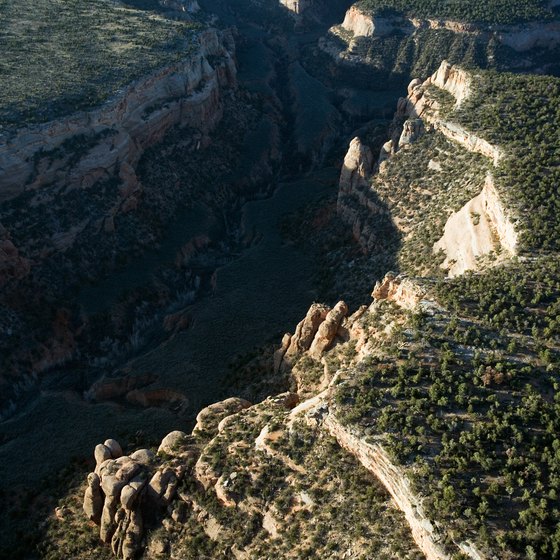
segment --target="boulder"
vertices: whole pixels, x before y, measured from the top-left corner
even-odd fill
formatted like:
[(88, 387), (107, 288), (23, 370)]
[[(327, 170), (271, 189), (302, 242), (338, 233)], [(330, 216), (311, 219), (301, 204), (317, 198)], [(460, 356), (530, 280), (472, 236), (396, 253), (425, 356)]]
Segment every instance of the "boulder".
[(100, 466), (104, 462), (109, 459), (113, 459), (111, 452), (109, 448), (103, 444), (99, 444), (95, 447), (94, 454), (95, 459), (96, 463), (96, 466)]
[(411, 95), (416, 87), (418, 87), (422, 85), (422, 80), (418, 78), (415, 78), (409, 83), (407, 91), (408, 91), (408, 95)]
[(121, 504), (124, 509), (131, 510), (136, 503), (140, 494), (142, 490), (146, 485), (147, 480), (145, 478), (137, 477), (130, 481), (127, 485), (123, 487), (120, 497)]
[(160, 445), (157, 452), (159, 454), (166, 454), (175, 457), (179, 457), (183, 456), (186, 450), (186, 446), (190, 443), (190, 437), (185, 432), (179, 431), (174, 431), (165, 436)]
[(143, 465), (148, 465), (154, 460), (155, 454), (151, 450), (147, 449), (139, 449), (130, 455), (130, 458), (136, 462)]
[(197, 423), (193, 431), (193, 435), (213, 435), (217, 432), (219, 423), (226, 417), (237, 413), (251, 406), (250, 402), (244, 399), (233, 397), (211, 405), (201, 410), (196, 419)]
[(168, 504), (174, 496), (178, 483), (178, 479), (174, 470), (168, 467), (164, 467), (163, 469), (156, 471), (149, 483), (147, 488), (148, 496), (153, 500), (158, 503)]
[(112, 439), (107, 439), (104, 443), (103, 445), (108, 448), (111, 454), (111, 457), (114, 459), (120, 458), (124, 454), (120, 445), (116, 440)]
[(103, 507), (103, 498), (100, 485), (100, 479), (98, 475), (94, 473), (89, 473), (87, 480), (87, 487), (84, 495), (83, 506), (83, 510), (87, 518), (97, 524), (100, 524)]

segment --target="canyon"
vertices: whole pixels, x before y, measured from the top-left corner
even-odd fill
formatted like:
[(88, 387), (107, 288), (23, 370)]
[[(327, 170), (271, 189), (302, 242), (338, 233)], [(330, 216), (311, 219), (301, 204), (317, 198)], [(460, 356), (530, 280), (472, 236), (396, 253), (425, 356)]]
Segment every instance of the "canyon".
[[(542, 46), (554, 53), (560, 36), (556, 22), (487, 30), (470, 23), (370, 16), (349, 3), (206, 1), (160, 3), (166, 8), (198, 21), (197, 39), (181, 61), (138, 79), (99, 107), (0, 135), (0, 297), (1, 354), (0, 479), (8, 507), (1, 519), (1, 532), (9, 537), (0, 552), (14, 557), (95, 558), (303, 558), (496, 559), (508, 545), (511, 559), (523, 554), (503, 537), (505, 525), (480, 538), (471, 494), (462, 498), (460, 515), (447, 503), (467, 484), (439, 477), (443, 454), (461, 427), (466, 435), (475, 424), (475, 406), (509, 405), (500, 389), (461, 412), (447, 404), (463, 405), (466, 382), (451, 395), (443, 391), (438, 374), (450, 387), (473, 363), (475, 393), (509, 382), (526, 363), (547, 375), (557, 348), (548, 338), (539, 349), (524, 331), (510, 336), (452, 301), (453, 282), (501, 274), (502, 267), (531, 265), (523, 236), (528, 222), (504, 187), (503, 168), (512, 159), (512, 146), (461, 120), (461, 112), (480, 91), (480, 75), (431, 51), (416, 52), (398, 73), (374, 66), (368, 41), (413, 37), (420, 49), (432, 47), (423, 32), (449, 33), (462, 40), (501, 44), (499, 65), (505, 65), (512, 51), (526, 55), (527, 68), (534, 68)], [(425, 404), (422, 424), (398, 423)], [(472, 475), (470, 484), (486, 484), (491, 477)], [(369, 86), (379, 75), (388, 77), (382, 86)]]

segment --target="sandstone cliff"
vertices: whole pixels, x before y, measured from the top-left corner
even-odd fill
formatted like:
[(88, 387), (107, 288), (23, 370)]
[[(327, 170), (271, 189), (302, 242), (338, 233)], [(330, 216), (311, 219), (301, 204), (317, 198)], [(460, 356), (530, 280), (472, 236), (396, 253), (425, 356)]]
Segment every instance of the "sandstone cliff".
[(447, 269), (450, 276), (460, 275), (466, 271), (479, 268), (478, 258), (502, 249), (504, 250), (504, 256), (516, 255), (518, 235), (494, 187), (492, 177), (489, 175), (481, 193), (470, 201), (457, 212), (452, 214), (447, 221), (443, 236), (434, 246), (434, 252), (443, 251), (446, 257), (442, 267)]
[[(442, 251), (444, 261), (442, 265), (452, 276), (484, 265), (479, 257), (496, 254), (503, 250), (502, 256), (513, 255), (517, 252), (517, 234), (514, 220), (497, 191), (491, 174), (484, 170), (489, 159), (494, 167), (499, 166), (505, 155), (504, 147), (497, 146), (453, 121), (453, 112), (468, 100), (473, 87), (473, 78), (467, 71), (443, 61), (437, 71), (425, 81), (415, 79), (409, 84), (407, 97), (400, 99), (392, 128), (392, 138), (383, 146), (376, 166), (372, 165), (371, 151), (356, 139), (352, 141), (345, 159), (339, 185), (338, 214), (352, 229), (355, 238), (365, 252), (374, 252), (382, 241), (379, 232), (380, 221), (389, 214), (395, 228), (403, 237), (401, 261), (407, 266), (410, 261), (418, 262), (411, 271), (424, 272), (437, 260), (432, 256)], [(424, 244), (424, 265), (419, 267), (417, 244)], [(469, 164), (462, 166), (456, 163), (461, 159), (470, 160)], [(445, 92), (446, 98), (437, 92)]]
[(503, 150), (498, 146), (493, 145), (485, 139), (474, 134), (455, 122), (449, 122), (442, 113), (440, 103), (430, 92), (430, 87), (436, 87), (451, 94), (455, 101), (455, 108), (459, 107), (469, 95), (471, 79), (466, 71), (443, 61), (436, 72), (422, 83), (415, 80), (409, 85), (409, 95), (405, 98), (400, 100), (396, 115), (417, 118), (422, 118), (449, 139), (460, 144), (469, 151), (479, 153), (491, 159), (496, 166), (503, 157)]
[[(556, 22), (549, 22), (507, 26), (494, 26), (482, 24), (468, 23), (444, 19), (408, 17), (404, 15), (382, 16), (370, 13), (353, 4), (347, 11), (342, 24), (331, 28), (331, 33), (341, 36), (345, 32), (349, 32), (354, 39), (361, 37), (371, 37), (382, 38), (394, 33), (410, 36), (424, 30), (441, 30), (450, 31), (456, 34), (465, 34), (475, 36), (487, 43), (494, 40), (519, 53), (526, 52), (536, 48), (555, 48), (560, 41), (560, 24)], [(352, 54), (339, 52), (340, 59), (353, 63), (359, 62)], [(352, 52), (352, 41), (348, 51)]]
[[(199, 34), (191, 52), (175, 65), (161, 69), (131, 84), (100, 108), (76, 114), (42, 125), (31, 126), (0, 136), (0, 201), (18, 196), (25, 191), (39, 191), (46, 185), (70, 188), (89, 188), (99, 180), (118, 174), (125, 192), (134, 191), (137, 187), (134, 169), (144, 150), (159, 141), (173, 125), (194, 126), (208, 132), (220, 118), (220, 89), (235, 84), (235, 66), (233, 60), (233, 42), (230, 34), (210, 29)], [(214, 67), (208, 62), (211, 57)]]
[[(360, 468), (374, 476), (385, 492), (378, 490), (371, 479), (368, 492), (379, 500), (389, 500), (403, 514), (400, 518), (386, 509), (382, 517), (374, 521), (365, 516), (346, 536), (328, 514), (329, 529), (322, 529), (322, 546), (337, 538), (346, 558), (358, 558), (367, 550), (376, 550), (372, 540), (368, 543), (360, 523), (366, 522), (374, 532), (386, 530), (384, 523), (390, 519), (399, 523), (383, 539), (382, 549), (389, 558), (420, 558), (418, 551), (428, 560), (448, 560), (459, 551), (472, 560), (488, 558), (471, 541), (450, 543), (445, 529), (428, 516), (423, 507), (423, 497), (412, 488), (407, 470), (397, 464), (382, 444), (340, 420), (335, 387), (346, 384), (350, 365), (370, 356), (376, 344), (390, 337), (395, 324), (405, 321), (404, 315), (390, 311), (393, 304), (414, 310), (427, 292), (411, 280), (389, 275), (374, 288), (374, 302), (349, 317), (342, 301), (332, 310), (313, 305), (292, 338), (291, 360), (287, 371), (298, 379), (298, 393), (283, 393), (255, 405), (241, 399), (229, 399), (200, 411), (192, 436), (178, 430), (165, 436), (156, 453), (145, 448), (126, 455), (113, 439), (95, 447), (96, 470), (88, 475), (83, 498), (83, 514), (96, 525), (100, 539), (110, 545), (115, 556), (129, 560), (141, 554), (145, 559), (190, 554), (197, 531), (202, 531), (213, 554), (232, 554), (235, 559), (251, 559), (273, 551), (280, 558), (298, 557), (305, 549), (308, 538), (324, 521), (322, 494), (329, 497), (326, 506), (335, 502), (348, 517), (347, 500), (361, 511), (360, 501), (348, 482), (330, 483), (334, 472), (355, 457), (354, 476), (361, 476)], [(320, 383), (309, 376), (309, 357), (313, 362), (324, 358), (325, 375)], [(290, 527), (294, 522), (300, 529), (298, 541), (286, 548)], [(372, 325), (371, 318), (385, 316), (390, 328)], [(68, 519), (56, 522), (79, 523), (79, 512), (67, 511)], [(346, 349), (365, 345), (369, 350), (353, 355)], [(401, 549), (395, 542), (396, 535), (408, 545)], [(335, 462), (324, 463), (324, 453), (329, 453)], [(354, 544), (350, 538), (355, 530), (359, 530)], [(320, 342), (323, 350), (319, 355), (315, 349)], [(407, 525), (410, 536), (402, 530)]]

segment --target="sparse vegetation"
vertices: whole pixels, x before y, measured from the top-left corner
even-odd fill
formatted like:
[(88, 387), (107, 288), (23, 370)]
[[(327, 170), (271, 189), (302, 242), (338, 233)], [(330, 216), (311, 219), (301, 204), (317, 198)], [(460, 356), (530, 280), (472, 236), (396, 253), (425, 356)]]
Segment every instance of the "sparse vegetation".
[(344, 422), (360, 426), (364, 434), (379, 436), (398, 463), (406, 465), (419, 493), (424, 495), (428, 516), (445, 523), (451, 533), (476, 540), (481, 548), (499, 551), (500, 558), (528, 558), (533, 550), (538, 558), (556, 558), (559, 551), (556, 516), (559, 509), (560, 464), (556, 455), (560, 419), (558, 371), (559, 355), (557, 324), (559, 294), (557, 257), (512, 263), (480, 273), (440, 282), (436, 288), (437, 297), (450, 311), (429, 315), (416, 311), (389, 338), (379, 341), (378, 350), (352, 370), (338, 390), (339, 415)]
[(401, 0), (361, 0), (358, 4), (361, 8), (379, 14), (403, 13), (413, 17), (432, 18), (445, 18), (458, 21), (494, 24), (511, 24), (522, 23), (530, 21), (552, 19), (555, 15), (545, 0), (520, 0), (513, 3), (507, 0), (495, 0), (488, 2), (481, 0), (415, 0), (411, 1)]
[(143, 11), (109, 0), (95, 0), (88, 2), (69, 0), (62, 2), (55, 0), (3, 0), (0, 4), (0, 78), (2, 85), (0, 92), (0, 130), (32, 122), (42, 122), (101, 103), (135, 79), (163, 65), (172, 63), (186, 56), (195, 38), (198, 23), (175, 21), (155, 12)]
[(560, 247), (560, 222), (558, 208), (560, 197), (560, 167), (560, 142), (557, 132), (560, 126), (560, 79), (547, 76), (536, 76), (489, 72), (477, 72), (473, 78), (472, 93), (458, 110), (448, 113), (449, 117), (487, 140), (506, 149), (507, 155), (495, 172), (498, 188), (507, 201), (507, 206), (514, 209), (518, 216), (522, 232), (522, 243), (525, 249), (557, 251)]

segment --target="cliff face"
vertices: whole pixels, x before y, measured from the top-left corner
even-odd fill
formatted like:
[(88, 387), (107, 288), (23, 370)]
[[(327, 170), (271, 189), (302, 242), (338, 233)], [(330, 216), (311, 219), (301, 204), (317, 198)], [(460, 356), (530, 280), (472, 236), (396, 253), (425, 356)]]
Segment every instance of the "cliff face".
[[(135, 558), (199, 558), (202, 550), (211, 558), (231, 557), (241, 560), (266, 557), (297, 558), (309, 553), (311, 542), (316, 552), (330, 558), (334, 548), (346, 558), (358, 558), (365, 553), (382, 555), (393, 560), (419, 560), (421, 555), (406, 530), (403, 516), (391, 506), (390, 498), (381, 485), (350, 455), (343, 452), (327, 429), (317, 423), (319, 399), (297, 405), (299, 399), (295, 393), (284, 393), (255, 405), (234, 398), (204, 409), (192, 435), (177, 430), (165, 436), (156, 452), (141, 448), (125, 456), (115, 439), (95, 446), (95, 470), (88, 475), (80, 507), (58, 508), (64, 523), (83, 530), (84, 519), (91, 522), (87, 530), (109, 546), (116, 557), (131, 560)], [(336, 468), (351, 468), (356, 482), (337, 488)], [(343, 516), (353, 524), (345, 530), (338, 526)], [(297, 540), (287, 536), (292, 527), (298, 528)], [(368, 497), (364, 501), (362, 484), (368, 486)], [(372, 511), (381, 509), (384, 515), (377, 519)], [(331, 511), (334, 499), (340, 515)]]
[[(81, 510), (67, 510), (70, 522), (80, 526), (84, 518), (94, 522), (93, 529), (118, 558), (157, 558), (164, 554), (183, 557), (202, 544), (191, 539), (202, 531), (206, 549), (216, 556), (228, 553), (241, 560), (262, 557), (273, 552), (280, 558), (300, 557), (305, 551), (309, 536), (320, 530), (322, 547), (332, 550), (331, 539), (336, 541), (347, 559), (382, 551), (388, 558), (400, 559), (450, 560), (457, 551), (474, 560), (483, 560), (487, 557), (469, 541), (444, 545), (447, 529), (436, 525), (423, 508), (423, 498), (414, 491), (406, 469), (396, 464), (380, 441), (375, 441), (340, 419), (335, 388), (345, 383), (343, 363), (350, 367), (348, 348), (362, 347), (354, 362), (370, 357), (377, 341), (385, 341), (394, 325), (403, 321), (402, 314), (390, 312), (392, 303), (414, 311), (426, 293), (414, 281), (389, 275), (374, 288), (374, 303), (349, 316), (343, 301), (332, 309), (314, 305), (281, 350), (283, 358), (289, 348), (287, 370), (297, 383), (297, 392), (280, 394), (255, 405), (235, 397), (201, 410), (192, 434), (176, 431), (166, 435), (156, 452), (144, 448), (125, 455), (114, 439), (95, 446), (96, 469), (87, 476)], [(369, 472), (374, 478), (367, 481), (369, 506), (364, 512), (355, 492), (364, 494), (364, 486), (353, 487), (338, 475), (331, 485), (334, 472), (353, 462), (353, 478)], [(331, 507), (334, 501), (343, 515), (352, 517), (347, 503), (361, 516), (355, 527), (342, 530), (342, 521), (332, 517)], [(391, 506), (376, 520), (370, 519), (369, 509), (390, 500)], [(370, 532), (386, 531), (389, 519), (393, 529), (382, 537), (383, 546), (375, 545)], [(289, 528), (295, 524), (299, 527), (299, 540), (290, 543)], [(372, 316), (385, 316), (382, 324), (370, 322)], [(321, 381), (311, 372), (315, 367), (322, 371)], [(368, 523), (367, 537), (360, 523)], [(332, 458), (325, 463), (325, 452)]]
[[(194, 126), (209, 131), (220, 118), (220, 88), (235, 84), (235, 66), (232, 59), (233, 41), (227, 33), (221, 34), (215, 30), (207, 30), (199, 35), (194, 51), (177, 64), (160, 70), (132, 84), (110, 101), (98, 109), (73, 115), (47, 124), (28, 127), (0, 137), (0, 200), (12, 199), (25, 191), (39, 190), (46, 185), (70, 188), (89, 188), (98, 180), (118, 174), (125, 191), (137, 188), (134, 169), (143, 151), (159, 141), (173, 125)], [(213, 67), (208, 61), (209, 56), (216, 60)]]
[[(366, 83), (370, 80), (378, 84), (383, 81), (400, 88), (411, 76), (432, 74), (436, 70), (442, 59), (448, 59), (454, 64), (518, 72), (557, 73), (556, 65), (557, 53), (560, 49), (558, 31), (560, 24), (548, 21), (518, 25), (490, 25), (474, 23), (467, 23), (439, 18), (419, 18), (396, 13), (373, 14), (358, 3), (350, 7), (339, 25), (335, 25), (319, 40), (318, 47), (333, 59), (342, 75), (354, 70), (356, 77), (356, 85)], [(542, 48), (551, 52), (543, 66)]]
[[(504, 249), (503, 256), (515, 254), (517, 249), (517, 236), (513, 220), (494, 187), (492, 176), (484, 171), (485, 159), (489, 159), (497, 167), (504, 156), (504, 150), (449, 119), (450, 103), (455, 108), (459, 107), (471, 96), (472, 79), (469, 73), (444, 61), (435, 73), (425, 81), (414, 79), (408, 87), (408, 96), (399, 101), (393, 127), (393, 136), (383, 147), (375, 170), (369, 150), (355, 139), (351, 144), (344, 163), (340, 181), (338, 207), (339, 216), (352, 227), (353, 234), (365, 252), (373, 252), (380, 241), (376, 225), (382, 215), (389, 213), (404, 239), (403, 250), (413, 254), (412, 244), (428, 238), (428, 233), (422, 231), (423, 226), (417, 218), (421, 215), (433, 216), (430, 231), (439, 231), (439, 235), (432, 243), (434, 254), (443, 251), (445, 259), (442, 265), (453, 276), (481, 266), (479, 258)], [(455, 148), (456, 155), (449, 158), (437, 147), (431, 158), (429, 145), (440, 145), (443, 138)], [(474, 165), (462, 170), (455, 160), (464, 157), (473, 158)], [(396, 177), (413, 175), (408, 160), (418, 171), (414, 180), (401, 179), (395, 184)], [(453, 98), (442, 101), (438, 90), (450, 94)], [(450, 194), (449, 184), (456, 183), (458, 188), (455, 194)], [(447, 224), (434, 216), (438, 214), (448, 215)], [(472, 192), (472, 196), (465, 201), (466, 192)], [(422, 164), (417, 158), (430, 160)], [(445, 159), (447, 172), (441, 165)], [(461, 190), (459, 180), (465, 185)], [(458, 206), (458, 199), (465, 200)]]
[[(0, 138), (0, 284), (2, 289), (1, 322), (8, 334), (2, 341), (2, 406), (10, 415), (14, 407), (9, 399), (24, 398), (28, 391), (27, 375), (37, 375), (69, 360), (76, 350), (77, 331), (83, 334), (85, 317), (77, 318), (77, 290), (86, 278), (97, 279), (134, 255), (138, 255), (163, 234), (162, 226), (177, 209), (188, 203), (199, 180), (192, 170), (199, 169), (204, 150), (211, 142), (210, 133), (222, 120), (224, 103), (241, 103), (234, 94), (236, 83), (233, 36), (230, 31), (209, 29), (199, 33), (193, 52), (186, 52), (182, 60), (134, 82), (103, 106), (44, 124), (4, 133)], [(163, 149), (161, 142), (170, 138), (172, 132), (183, 157), (186, 180), (175, 174), (171, 180), (163, 178), (173, 164), (160, 174), (159, 165), (143, 160), (144, 185), (137, 174), (140, 160), (148, 148)], [(180, 395), (137, 393), (133, 394), (136, 404), (184, 400)], [(192, 255), (186, 249), (175, 267), (188, 268)], [(223, 172), (222, 153), (206, 160)], [(59, 313), (71, 313), (72, 319), (60, 324), (55, 320)], [(8, 337), (22, 337), (26, 342), (14, 346)], [(193, 290), (200, 280), (193, 277)]]
[(479, 268), (478, 258), (502, 248), (507, 256), (515, 255), (517, 248), (517, 234), (506, 210), (503, 206), (493, 184), (493, 178), (489, 175), (481, 193), (470, 201), (457, 212), (452, 214), (447, 221), (443, 236), (434, 246), (434, 252), (443, 251), (447, 257), (441, 266), (448, 270), (450, 276), (457, 276), (468, 270)]
[(308, 8), (310, 4), (309, 0), (279, 0), (280, 4), (286, 8), (290, 11), (295, 15), (299, 15), (303, 12)]
[[(458, 34), (465, 34), (476, 35), (486, 41), (495, 40), (517, 52), (526, 52), (535, 48), (553, 48), (560, 42), (560, 26), (557, 22), (547, 23), (536, 23), (517, 26), (502, 26), (494, 27), (482, 24), (466, 23), (451, 20), (395, 16), (389, 17), (375, 16), (353, 5), (348, 10), (340, 27), (355, 37), (384, 37), (394, 32), (411, 35), (423, 30), (446, 30)], [(334, 27), (331, 32), (338, 33), (338, 28)]]
[(383, 36), (390, 34), (394, 29), (390, 19), (379, 17), (373, 17), (364, 13), (355, 6), (353, 6), (346, 12), (342, 27), (343, 29), (351, 33), (356, 37), (362, 37)]
[(410, 84), (408, 97), (400, 100), (397, 112), (401, 117), (422, 118), (449, 139), (460, 144), (469, 151), (479, 153), (493, 160), (495, 166), (503, 156), (503, 152), (501, 148), (474, 134), (457, 123), (447, 121), (440, 113), (440, 103), (434, 96), (430, 95), (429, 88), (433, 86), (451, 94), (455, 100), (455, 107), (459, 107), (470, 94), (470, 79), (468, 74), (465, 70), (453, 66), (446, 61), (443, 61), (437, 71), (424, 82), (414, 81)]

